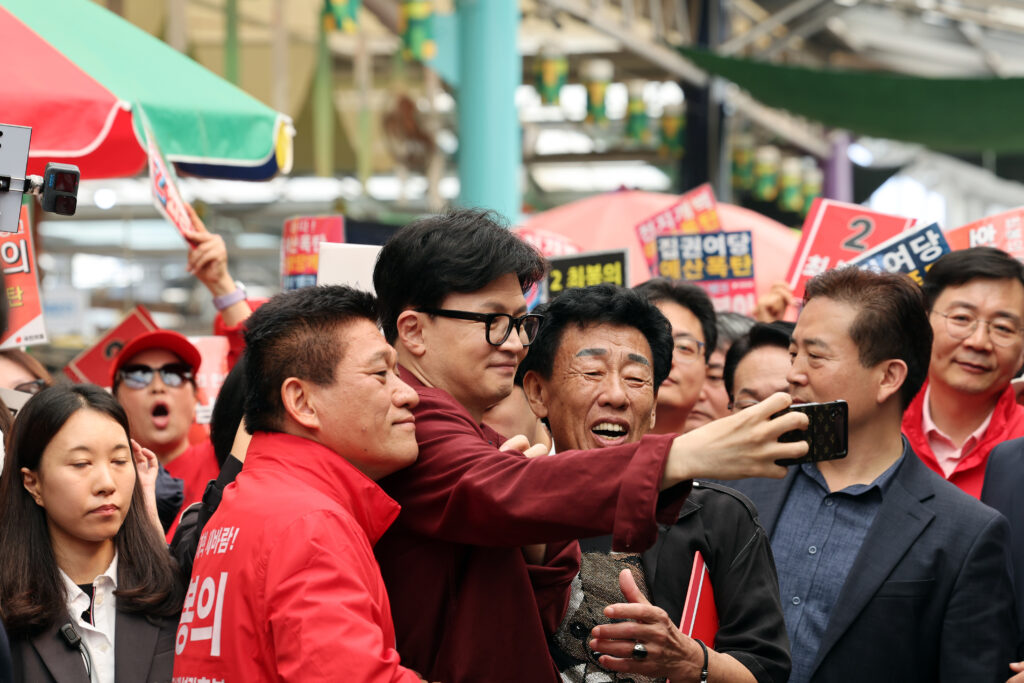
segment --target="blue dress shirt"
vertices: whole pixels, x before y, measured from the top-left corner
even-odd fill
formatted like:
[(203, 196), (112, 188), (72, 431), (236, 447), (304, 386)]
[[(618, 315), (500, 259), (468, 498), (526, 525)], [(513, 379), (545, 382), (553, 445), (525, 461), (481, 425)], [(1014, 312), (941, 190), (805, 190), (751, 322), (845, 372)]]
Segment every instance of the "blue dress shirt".
[(882, 503), (883, 496), (907, 453), (907, 445), (904, 440), (904, 452), (898, 460), (870, 484), (857, 484), (833, 493), (815, 464), (809, 463), (800, 465), (772, 536), (771, 543), (778, 571), (783, 610), (792, 652), (792, 672), (788, 683), (805, 683), (809, 681), (821, 641), (826, 629), (831, 608), (836, 602), (853, 563)]

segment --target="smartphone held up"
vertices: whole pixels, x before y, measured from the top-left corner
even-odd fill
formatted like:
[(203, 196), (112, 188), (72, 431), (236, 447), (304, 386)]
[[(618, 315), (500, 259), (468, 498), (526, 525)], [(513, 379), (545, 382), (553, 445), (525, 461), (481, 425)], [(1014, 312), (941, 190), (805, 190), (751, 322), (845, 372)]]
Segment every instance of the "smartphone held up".
[(809, 448), (807, 454), (799, 458), (776, 460), (777, 464), (786, 466), (845, 458), (848, 451), (848, 407), (846, 401), (839, 400), (830, 402), (797, 404), (777, 413), (774, 417), (793, 411), (803, 412), (809, 417), (809, 427), (805, 430), (792, 430), (779, 437), (780, 442), (806, 441)]

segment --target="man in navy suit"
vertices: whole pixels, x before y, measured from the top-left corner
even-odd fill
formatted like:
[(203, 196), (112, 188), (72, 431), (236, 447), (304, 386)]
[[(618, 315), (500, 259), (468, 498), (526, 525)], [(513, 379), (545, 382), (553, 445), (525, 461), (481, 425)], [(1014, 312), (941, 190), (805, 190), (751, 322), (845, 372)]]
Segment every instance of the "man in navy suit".
[(847, 268), (827, 272), (808, 282), (803, 309), (789, 345), (792, 363), (787, 380), (795, 403), (846, 400), (849, 408), (848, 454), (845, 459), (795, 465), (783, 480), (750, 479), (735, 484), (755, 502), (763, 524), (771, 538), (793, 658), (792, 683), (886, 681), (960, 681), (1003, 683), (1009, 676), (1018, 631), (1008, 566), (1009, 528), (1005, 518), (934, 474), (917, 458), (900, 432), (902, 415), (927, 376), (932, 337), (922, 291), (906, 277)]
[[(1012, 571), (1016, 590), (1016, 600), (1018, 624), (1021, 628), (1021, 639), (1018, 645), (1017, 659), (1024, 660), (1024, 500), (1021, 494), (1024, 489), (1024, 437), (1001, 444), (992, 450), (988, 461), (981, 501), (1005, 515), (1010, 522)], [(1020, 672), (1012, 683), (1024, 683), (1024, 661), (1014, 666), (1015, 671)]]

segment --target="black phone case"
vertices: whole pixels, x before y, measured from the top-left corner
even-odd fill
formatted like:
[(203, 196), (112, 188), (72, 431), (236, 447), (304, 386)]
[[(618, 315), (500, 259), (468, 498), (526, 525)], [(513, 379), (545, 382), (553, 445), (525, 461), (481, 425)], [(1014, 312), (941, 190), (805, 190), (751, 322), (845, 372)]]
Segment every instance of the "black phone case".
[(785, 466), (845, 458), (848, 451), (847, 437), (848, 417), (848, 406), (844, 400), (824, 403), (812, 403), (795, 405), (779, 414), (792, 411), (798, 411), (807, 414), (809, 418), (808, 430), (795, 430), (785, 433), (779, 438), (779, 442), (794, 442), (802, 440), (807, 441), (809, 448), (807, 455), (794, 459), (780, 459), (775, 463)]

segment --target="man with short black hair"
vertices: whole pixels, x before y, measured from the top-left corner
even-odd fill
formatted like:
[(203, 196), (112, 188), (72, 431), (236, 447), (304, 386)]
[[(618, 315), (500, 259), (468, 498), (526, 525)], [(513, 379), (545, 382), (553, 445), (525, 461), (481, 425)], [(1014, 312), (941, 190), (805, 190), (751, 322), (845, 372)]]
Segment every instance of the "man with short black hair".
[(253, 682), (294, 681), (421, 682), (420, 677), (399, 663), (389, 601), (371, 547), (398, 514), (398, 505), (374, 482), (416, 460), (413, 409), (417, 394), (397, 376), (395, 353), (377, 329), (374, 296), (347, 287), (331, 286), (296, 290), (275, 296), (249, 319), (247, 327), (245, 424), (253, 435), (242, 472), (227, 490), (201, 537), (175, 645), (175, 680), (212, 680)]
[(730, 347), (724, 362), (723, 378), (731, 409), (735, 412), (756, 404), (778, 391), (786, 391), (788, 387), (787, 377), (790, 368), (789, 345), (795, 323), (780, 321), (770, 323), (756, 323)]
[(793, 658), (792, 682), (860, 683), (871, 676), (903, 683), (945, 681), (1004, 681), (1018, 635), (1008, 563), (1008, 526), (1005, 519), (924, 467), (900, 432), (901, 418), (926, 378), (932, 345), (924, 298), (920, 288), (905, 276), (874, 273), (851, 267), (824, 272), (807, 283), (804, 307), (794, 330), (789, 350), (793, 361), (787, 378), (794, 403), (846, 400), (848, 407), (848, 453), (845, 458), (794, 466), (782, 481), (744, 480), (734, 485), (753, 500), (772, 542)]
[[(481, 423), (484, 411), (511, 393), (516, 369), (539, 330), (540, 318), (528, 314), (523, 293), (543, 276), (544, 258), (497, 222), (493, 214), (476, 210), (460, 210), (415, 221), (398, 232), (382, 249), (373, 275), (385, 334), (397, 349), (401, 375), (419, 393), (415, 431), (421, 454), (415, 465), (382, 480), (381, 486), (403, 506), (401, 515), (375, 549), (393, 605), (398, 644), (403, 660), (432, 679), (448, 683), (511, 680), (545, 683), (559, 680), (545, 641), (563, 617), (570, 582), (578, 569), (578, 545), (570, 539), (612, 533), (617, 548), (639, 552), (654, 542), (658, 518), (673, 522), (694, 476), (739, 477), (757, 471), (773, 477), (785, 473), (774, 462), (785, 451), (804, 451), (806, 445), (780, 444), (775, 439), (785, 430), (807, 422), (793, 413), (771, 421), (769, 417), (789, 403), (781, 394), (746, 416), (733, 416), (681, 437), (651, 435), (634, 444), (528, 459), (521, 453), (500, 450), (505, 438)], [(536, 561), (528, 564), (523, 546)]]
[(1001, 250), (989, 247), (977, 247), (948, 253), (933, 264), (924, 277), (924, 290), (934, 337), (928, 381), (904, 416), (903, 429), (915, 452), (928, 467), (977, 499), (981, 494), (989, 452), (998, 444), (1024, 435), (1024, 407), (1018, 405), (1010, 382), (1024, 362), (1024, 265)]

